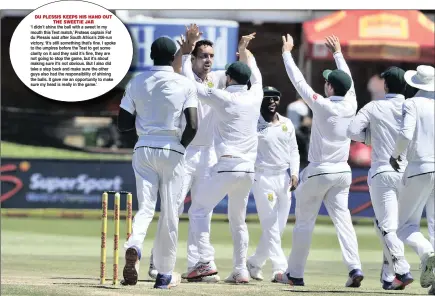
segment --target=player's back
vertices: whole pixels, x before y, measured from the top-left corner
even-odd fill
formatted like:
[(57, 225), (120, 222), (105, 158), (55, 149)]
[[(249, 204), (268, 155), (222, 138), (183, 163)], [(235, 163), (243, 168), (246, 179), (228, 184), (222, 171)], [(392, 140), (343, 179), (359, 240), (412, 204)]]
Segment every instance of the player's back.
[(435, 163), (434, 130), (434, 126), (435, 116), (434, 111), (435, 107), (434, 92), (420, 92), (414, 97), (406, 100), (405, 104), (412, 104), (415, 106), (416, 114), (416, 124), (413, 138), (408, 146), (407, 161), (415, 163)]
[(347, 162), (349, 156), (350, 140), (347, 136), (347, 129), (355, 114), (356, 108), (349, 99), (341, 97), (332, 97), (322, 100), (321, 105), (313, 108), (313, 118), (308, 160), (312, 163), (338, 163)]
[[(396, 140), (398, 135), (402, 119), (402, 106), (405, 99), (403, 95), (399, 95), (387, 94), (384, 98), (369, 102), (367, 107), (369, 111), (369, 116), (371, 139), (372, 153), (371, 155), (372, 167), (378, 165), (385, 164), (389, 164), (390, 157), (394, 149)], [(402, 160), (405, 161), (405, 153), (402, 157)]]
[(231, 86), (226, 89), (231, 91), (231, 99), (225, 101), (225, 106), (217, 112), (217, 123), (215, 127), (215, 145), (218, 156), (226, 155), (230, 155), (239, 157), (255, 163), (257, 152), (258, 139), (257, 136), (257, 124), (260, 113), (260, 109), (262, 97), (251, 91), (244, 89), (240, 86)]
[(146, 71), (134, 77), (129, 86), (129, 95), (133, 98), (136, 110), (136, 129), (139, 137), (145, 135), (163, 135), (181, 137), (181, 117), (184, 105), (188, 96), (189, 90), (193, 89), (192, 82), (185, 77), (174, 72), (170, 66), (152, 68), (157, 70)]

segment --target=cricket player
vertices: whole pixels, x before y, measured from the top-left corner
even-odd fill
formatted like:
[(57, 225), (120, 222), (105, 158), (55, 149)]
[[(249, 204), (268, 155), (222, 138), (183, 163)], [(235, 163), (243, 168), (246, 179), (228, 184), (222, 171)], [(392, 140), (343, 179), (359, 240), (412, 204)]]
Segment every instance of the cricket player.
[(316, 93), (306, 82), (302, 74), (296, 65), (291, 54), (294, 45), (292, 37), (288, 33), (287, 38), (283, 35), (283, 58), (287, 73), (292, 83), (298, 92), (313, 112), (313, 120), (309, 151), (309, 165), (300, 173), (300, 182), (295, 192), (296, 206), (296, 221), (293, 231), (293, 241), (291, 253), (289, 257), (286, 276), (276, 276), (276, 281), (300, 286), (304, 285), (304, 272), (311, 242), (312, 234), (320, 207), (323, 201), (335, 226), (344, 261), (349, 271), (349, 277), (345, 287), (359, 287), (364, 277), (361, 268), (361, 264), (358, 253), (358, 245), (356, 235), (352, 224), (350, 212), (348, 208), (348, 194), (352, 179), (351, 169), (347, 162), (349, 156), (350, 140), (346, 135), (346, 131), (357, 110), (356, 97), (349, 69), (342, 55), (339, 41), (336, 36), (327, 37), (326, 45), (333, 54), (338, 70), (326, 70), (322, 73), (325, 80), (324, 90), (326, 97)]
[[(258, 144), (254, 183), (252, 189), (258, 214), (262, 228), (262, 234), (255, 253), (247, 261), (247, 267), (252, 279), (263, 281), (262, 269), (267, 259), (271, 259), (273, 272), (272, 279), (278, 274), (283, 274), (287, 269), (287, 259), (281, 247), (281, 237), (288, 219), (291, 203), (291, 192), (297, 187), (300, 162), (295, 130), (291, 120), (277, 113), (281, 95), (280, 91), (273, 87), (266, 87), (262, 90), (264, 94), (257, 127), (258, 137)], [(290, 175), (286, 172), (290, 169)]]
[(407, 159), (408, 163), (403, 176), (403, 189), (399, 192), (398, 207), (398, 228), (397, 235), (394, 239), (398, 240), (397, 237), (406, 244), (413, 248), (420, 258), (421, 266), (420, 285), (425, 288), (435, 285), (435, 262), (434, 247), (423, 235), (420, 231), (420, 223), (423, 211), (429, 199), (434, 199), (435, 158), (434, 133), (435, 105), (434, 96), (435, 92), (434, 67), (423, 65), (417, 67), (417, 71), (412, 70), (405, 73), (405, 82), (419, 90), (413, 98), (407, 99), (403, 105), (403, 117), (401, 127), (390, 160), (391, 165), (396, 172), (401, 170), (401, 155), (407, 148)]
[[(234, 270), (224, 281), (232, 283), (249, 283), (249, 273), (246, 266), (246, 260), (249, 236), (245, 220), (247, 204), (251, 186), (254, 180), (254, 167), (257, 154), (257, 124), (260, 113), (260, 108), (263, 96), (261, 75), (254, 58), (246, 48), (249, 43), (254, 37), (255, 33), (242, 37), (239, 46), (240, 61), (231, 64), (226, 70), (227, 88), (223, 90), (209, 88), (200, 83), (195, 82), (200, 100), (211, 106), (216, 116), (214, 135), (214, 143), (218, 160), (211, 173), (210, 177), (199, 184), (198, 194), (201, 198), (193, 200), (190, 210), (190, 216), (193, 234), (198, 244), (199, 261), (189, 274), (187, 279), (194, 279), (219, 273), (214, 262), (214, 250), (210, 244), (210, 221), (209, 216), (213, 208), (228, 194), (228, 216), (233, 239), (234, 249), (233, 258)], [(249, 79), (251, 83), (250, 90), (246, 89)]]
[[(429, 198), (426, 204), (425, 211), (426, 209), (426, 215), (428, 227), (428, 232), (430, 240), (435, 249), (435, 238), (434, 240), (435, 232), (435, 219), (434, 215), (435, 207), (435, 198)], [(406, 99), (414, 97), (415, 95), (419, 90), (419, 89), (413, 87), (408, 84), (406, 84), (405, 91), (405, 95)]]
[[(120, 105), (119, 123), (125, 122), (125, 129), (136, 127), (138, 139), (134, 149), (132, 164), (136, 179), (137, 194), (139, 210), (134, 217), (131, 235), (124, 246), (126, 250), (125, 257), (126, 261), (123, 273), (123, 285), (133, 285), (137, 284), (139, 261), (141, 257), (142, 247), (149, 225), (153, 218), (157, 199), (158, 191), (161, 199), (161, 211), (155, 241), (153, 258), (158, 274), (153, 288), (166, 289), (177, 285), (181, 279), (180, 275), (172, 272), (175, 266), (178, 235), (178, 212), (181, 204), (184, 200), (182, 194), (185, 171), (184, 166), (184, 157), (185, 149), (195, 137), (197, 126), (197, 110), (198, 102), (196, 89), (190, 80), (183, 76), (174, 72), (172, 64), (176, 50), (176, 44), (170, 39), (162, 36), (154, 41), (151, 47), (151, 58), (154, 62), (154, 66), (149, 70), (134, 77), (127, 87)], [(180, 127), (181, 117), (183, 112), (187, 123), (183, 133)]]
[(390, 67), (380, 75), (384, 80), (385, 98), (374, 100), (365, 105), (358, 113), (347, 130), (347, 134), (352, 140), (372, 145), (371, 162), (371, 167), (368, 174), (368, 182), (371, 200), (375, 214), (375, 228), (383, 247), (384, 257), (381, 275), (381, 282), (384, 290), (401, 290), (414, 281), (409, 271), (409, 265), (404, 256), (404, 246), (402, 242), (394, 243), (390, 238), (396, 235), (398, 219), (398, 205), (397, 201), (404, 169), (406, 165), (405, 150), (400, 157), (404, 162), (402, 168), (397, 172), (392, 169), (389, 160), (391, 154), (394, 149), (400, 127), (402, 114), (402, 106), (405, 101), (403, 93), (406, 85), (404, 78), (405, 71), (397, 67)]
[[(186, 173), (184, 183), (184, 187), (183, 197), (191, 190), (191, 199), (202, 198), (201, 196), (197, 196), (197, 187), (203, 180), (209, 176), (211, 167), (215, 164), (217, 160), (213, 144), (214, 115), (210, 106), (203, 102), (198, 102), (198, 129), (195, 137), (186, 149), (185, 156), (185, 167)], [(214, 54), (213, 43), (208, 40), (197, 40), (200, 36), (199, 29), (195, 24), (191, 24), (186, 31), (186, 41), (182, 35), (179, 52), (176, 52), (174, 65), (182, 64), (181, 68), (175, 67), (174, 71), (180, 71), (181, 74), (186, 76), (186, 72), (191, 73), (196, 81), (212, 88), (224, 89), (226, 86), (226, 75), (224, 70), (220, 71), (211, 71), (214, 59)], [(189, 226), (187, 246), (188, 272), (182, 274), (182, 278), (186, 278), (198, 262), (199, 256), (197, 249), (197, 242), (194, 241), (191, 230), (191, 226)], [(211, 282), (218, 282), (220, 279), (218, 275), (211, 275), (196, 280), (198, 281)], [(149, 276), (154, 279), (157, 274), (153, 261), (151, 254), (149, 272)], [(180, 209), (180, 216), (183, 212), (184, 208), (184, 203), (182, 203)], [(183, 48), (187, 49), (183, 58)], [(211, 220), (212, 213), (210, 213), (209, 218)], [(182, 70), (188, 68), (190, 71)]]

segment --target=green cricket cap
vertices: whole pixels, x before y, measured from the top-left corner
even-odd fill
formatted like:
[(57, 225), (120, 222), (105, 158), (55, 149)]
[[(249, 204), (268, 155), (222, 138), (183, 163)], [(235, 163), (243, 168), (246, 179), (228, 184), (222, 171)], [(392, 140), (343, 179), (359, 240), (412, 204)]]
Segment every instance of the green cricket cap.
[(244, 63), (238, 61), (229, 65), (226, 70), (226, 75), (229, 75), (232, 79), (236, 80), (239, 84), (246, 85), (250, 79), (251, 75), (251, 71), (249, 67), (249, 66)]
[(339, 69), (334, 70), (330, 70), (328, 69), (323, 71), (323, 75), (324, 79), (330, 83), (333, 87), (336, 92), (343, 92), (345, 93), (350, 90), (350, 89), (352, 85), (352, 80), (350, 76), (345, 72)]
[(281, 92), (274, 87), (270, 86), (267, 86), (263, 88), (264, 97), (265, 96), (276, 96), (280, 97), (281, 96)]

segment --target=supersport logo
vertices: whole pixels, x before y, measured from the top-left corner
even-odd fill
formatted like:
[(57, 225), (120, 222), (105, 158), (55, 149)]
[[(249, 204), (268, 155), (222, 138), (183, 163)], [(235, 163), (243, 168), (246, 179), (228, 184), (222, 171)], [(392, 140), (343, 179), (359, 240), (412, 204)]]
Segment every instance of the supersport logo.
[(12, 183), (16, 186), (7, 192), (1, 195), (0, 200), (0, 202), (4, 202), (6, 200), (10, 198), (22, 189), (23, 185), (23, 182), (17, 177), (9, 175), (5, 175), (2, 173), (7, 172), (13, 172), (17, 170), (18, 168), (22, 171), (26, 171), (30, 168), (30, 164), (28, 162), (24, 161), (25, 162), (21, 162), (18, 166), (14, 164), (10, 164), (4, 165), (0, 167), (0, 182), (8, 182)]

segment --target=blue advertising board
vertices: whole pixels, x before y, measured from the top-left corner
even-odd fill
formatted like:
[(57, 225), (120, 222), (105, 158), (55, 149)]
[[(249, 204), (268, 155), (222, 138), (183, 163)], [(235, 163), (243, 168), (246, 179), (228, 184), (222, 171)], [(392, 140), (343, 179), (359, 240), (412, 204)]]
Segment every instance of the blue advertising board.
[(136, 19), (128, 19), (123, 21), (129, 32), (133, 41), (134, 53), (132, 64), (130, 70), (132, 72), (137, 72), (147, 70), (154, 64), (150, 57), (151, 44), (156, 39), (163, 36), (171, 38), (178, 45), (177, 40), (180, 40), (180, 35), (185, 35), (186, 25), (193, 23), (197, 24), (203, 34), (201, 39), (207, 39), (213, 42), (214, 54), (214, 62), (212, 68), (214, 70), (224, 70), (226, 64), (232, 62), (236, 61), (236, 55), (238, 40), (238, 23), (233, 21), (213, 20), (168, 19), (156, 19), (151, 18), (139, 21)]
[[(37, 208), (93, 209), (100, 209), (102, 192), (110, 190), (117, 191), (129, 191), (133, 193), (133, 209), (137, 211), (136, 188), (134, 174), (132, 169), (131, 162), (121, 161), (91, 161), (34, 159), (28, 160), (8, 158), (2, 158), (1, 173), (0, 179), (1, 183), (1, 207), (26, 209)], [(367, 185), (367, 168), (352, 168), (353, 179), (349, 196), (349, 208), (353, 216), (368, 217), (374, 217)], [(216, 207), (214, 213), (226, 214), (228, 205), (226, 196)], [(251, 194), (248, 201), (247, 214), (255, 215), (257, 212), (253, 195)], [(185, 200), (184, 212), (187, 213), (190, 206), (190, 196), (188, 195)], [(318, 214), (327, 215), (326, 207), (322, 206)], [(294, 195), (290, 214), (294, 214), (295, 206)], [(125, 202), (121, 202), (121, 208), (125, 210)], [(113, 199), (110, 199), (109, 206), (112, 207)], [(155, 210), (160, 211), (158, 202)]]

